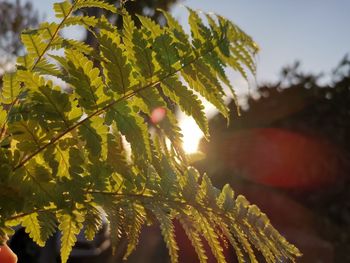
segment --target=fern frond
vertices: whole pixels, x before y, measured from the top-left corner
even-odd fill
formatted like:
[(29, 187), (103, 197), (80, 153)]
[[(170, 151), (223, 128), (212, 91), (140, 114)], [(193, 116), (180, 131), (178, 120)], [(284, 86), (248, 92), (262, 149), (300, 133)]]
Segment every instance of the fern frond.
[(38, 62), (36, 67), (34, 70), (34, 71), (40, 73), (38, 74), (45, 75), (58, 76), (62, 73), (61, 72), (58, 67), (54, 64), (49, 62), (46, 58), (44, 58)]
[(139, 241), (139, 237), (141, 232), (142, 226), (144, 225), (145, 219), (145, 211), (143, 206), (139, 204), (135, 203), (136, 204), (128, 204), (128, 205), (125, 209), (125, 218), (127, 223), (129, 223), (124, 228), (128, 230), (127, 231), (128, 244), (126, 252), (122, 260), (126, 260), (135, 249)]
[(237, 240), (236, 239), (231, 233), (229, 227), (223, 222), (219, 222), (218, 225), (222, 231), (225, 236), (228, 240), (234, 249), (239, 263), (243, 263), (246, 262), (241, 248)]
[[(168, 27), (166, 30), (171, 32), (174, 38), (174, 39), (178, 39), (178, 42), (176, 46), (180, 48), (179, 49), (185, 53), (186, 53), (186, 47), (187, 48), (188, 48), (189, 42), (189, 38), (187, 34), (185, 32), (183, 28), (179, 22), (169, 13), (163, 10), (159, 9), (158, 11), (162, 12), (162, 13), (165, 17), (167, 21), (167, 25)], [(189, 50), (187, 50), (187, 51), (191, 51)]]
[(83, 220), (82, 215), (78, 213), (74, 214), (76, 215), (63, 214), (59, 215), (58, 219), (60, 223), (58, 226), (59, 230), (62, 232), (61, 243), (61, 259), (63, 263), (66, 263), (68, 259), (70, 253), (73, 247), (77, 240), (76, 236), (78, 235), (81, 230), (83, 226), (82, 222)]
[(128, 90), (130, 86), (130, 82), (131, 66), (128, 61), (126, 56), (124, 55), (125, 51), (122, 44), (120, 42), (119, 36), (107, 31), (101, 31), (99, 38), (100, 45), (100, 49), (103, 56), (107, 61), (103, 61), (102, 65), (104, 69), (104, 72), (108, 86), (119, 95), (125, 94)]
[[(94, 51), (92, 47), (84, 43), (73, 39), (69, 39), (58, 36), (55, 39), (50, 46), (50, 49), (55, 49), (57, 50), (63, 48), (67, 49), (76, 50), (86, 55), (91, 55), (93, 52)], [(50, 56), (52, 55), (50, 54), (49, 54)], [(56, 56), (51, 56), (54, 57)]]
[[(31, 109), (36, 111), (40, 113), (40, 116), (36, 114), (33, 114), (33, 118), (37, 118), (39, 122), (44, 121), (41, 125), (51, 129), (59, 129), (63, 127), (69, 127), (70, 121), (68, 115), (72, 108), (70, 101), (69, 95), (58, 88), (53, 86), (52, 82), (48, 81), (50, 82), (42, 83), (38, 82), (39, 87), (35, 90), (29, 92), (29, 96), (32, 100), (30, 104)], [(47, 123), (48, 120), (51, 123)]]
[(0, 136), (1, 134), (0, 138), (2, 137), (5, 131), (6, 127), (7, 117), (7, 113), (3, 106), (0, 106), (0, 123), (1, 131)]
[(85, 27), (88, 31), (89, 30), (94, 27), (99, 23), (99, 19), (93, 16), (89, 16), (83, 15), (85, 16), (75, 16), (69, 17), (65, 19), (62, 26), (68, 27), (69, 26), (75, 26), (77, 25)]
[(103, 153), (102, 150), (105, 149), (102, 145), (106, 145), (107, 141), (108, 127), (104, 125), (104, 119), (100, 118), (95, 118), (92, 120), (90, 120), (86, 122), (79, 128), (78, 133), (81, 139), (81, 140), (85, 142), (85, 146), (88, 150), (90, 155), (90, 157), (92, 160), (97, 157), (98, 158), (102, 156), (100, 155), (106, 156), (107, 152)]
[(5, 104), (12, 104), (17, 98), (20, 93), (20, 84), (18, 80), (17, 79), (16, 73), (8, 73), (3, 76), (3, 85), (1, 90), (0, 103)]
[(56, 17), (59, 18), (63, 18), (67, 17), (71, 13), (73, 9), (73, 5), (68, 1), (67, 0), (62, 2), (56, 3), (54, 3), (53, 8), (55, 12)]
[(192, 220), (193, 220), (198, 224), (197, 226), (199, 230), (203, 233), (203, 236), (207, 241), (210, 247), (213, 254), (218, 262), (227, 262), (223, 253), (223, 249), (220, 242), (220, 239), (216, 231), (213, 227), (213, 223), (212, 225), (208, 220), (206, 216), (202, 215), (196, 211), (193, 210), (193, 215)]
[(42, 42), (38, 31), (26, 31), (21, 34), (21, 39), (26, 48), (27, 51), (29, 55), (37, 56), (39, 57), (44, 52), (46, 48), (46, 44), (43, 42)]
[[(0, 161), (3, 173), (0, 185), (7, 191), (1, 192), (0, 221), (0, 240), (7, 232), (6, 224), (20, 218), (33, 239), (41, 245), (53, 234), (56, 224), (62, 233), (61, 242), (62, 263), (66, 261), (85, 220), (85, 236), (91, 240), (100, 227), (102, 213), (106, 213), (110, 224), (112, 245), (126, 248), (125, 259), (136, 248), (142, 226), (157, 218), (172, 262), (179, 262), (173, 219), (179, 218), (201, 261), (206, 263), (207, 257), (202, 241), (206, 240), (218, 262), (225, 262), (221, 241), (226, 240), (235, 248), (239, 262), (256, 262), (255, 251), (259, 251), (268, 262), (292, 261), (301, 253), (274, 229), (264, 213), (241, 196), (235, 197), (232, 189), (227, 185), (221, 191), (213, 186), (209, 177), (188, 166), (187, 159), (181, 146), (182, 137), (178, 122), (173, 111), (175, 105), (195, 120), (205, 135), (209, 136), (207, 119), (199, 95), (212, 104), (228, 119), (229, 112), (224, 100), (226, 95), (225, 84), (235, 94), (225, 73), (227, 68), (232, 68), (247, 78), (247, 72), (255, 72), (254, 56), (258, 48), (253, 40), (238, 27), (224, 18), (207, 16), (207, 24), (197, 12), (189, 9), (190, 16), (191, 38), (169, 13), (162, 11), (168, 24), (161, 27), (147, 17), (138, 16), (141, 25), (136, 27), (132, 18), (123, 7), (118, 11), (112, 4), (95, 0), (78, 0), (58, 3), (53, 7), (60, 22), (44, 23), (37, 29), (24, 32), (22, 36), (27, 52), (25, 56), (18, 58), (17, 72), (5, 75), (3, 88), (0, 94), (0, 111), (1, 133)], [(82, 41), (66, 39), (60, 34), (62, 29), (74, 25), (83, 26), (93, 34), (98, 44), (96, 49)], [(118, 13), (123, 18), (123, 29), (119, 30), (104, 17), (91, 17), (84, 14), (82, 9), (96, 7)], [(157, 109), (165, 113), (158, 121), (151, 118)], [(54, 77), (60, 79), (60, 87), (48, 79)], [(130, 143), (131, 153), (124, 149), (124, 143)], [(55, 56), (56, 49), (64, 51)]]
[(84, 225), (85, 229), (84, 233), (87, 240), (92, 240), (100, 229), (102, 225), (102, 213), (95, 207), (89, 204), (87, 212), (85, 216), (85, 220)]
[(45, 130), (43, 130), (37, 122), (33, 121), (26, 121), (18, 121), (14, 124), (11, 124), (8, 128), (8, 133), (12, 135), (13, 139), (18, 141), (16, 148), (24, 152), (31, 152), (36, 150), (47, 143), (50, 138), (50, 134), (47, 134)]
[(151, 81), (157, 69), (156, 65), (153, 62), (154, 53), (151, 48), (151, 44), (145, 39), (143, 34), (135, 27), (134, 23), (129, 15), (123, 15), (123, 30), (124, 38), (123, 38), (126, 50), (131, 61), (134, 67), (139, 74), (139, 79), (148, 79)]
[(154, 214), (155, 214), (160, 225), (162, 235), (169, 251), (170, 259), (172, 263), (177, 263), (178, 261), (178, 250), (179, 250), (175, 237), (175, 233), (174, 226), (171, 219), (169, 215), (168, 215), (160, 208), (156, 207), (152, 207), (152, 210)]
[(76, 3), (76, 4), (73, 9), (74, 11), (83, 8), (99, 8), (107, 10), (113, 13), (117, 13), (117, 10), (115, 6), (104, 1), (100, 0), (77, 0)]
[(194, 226), (193, 228), (193, 223), (188, 219), (183, 216), (179, 216), (179, 220), (187, 236), (195, 250), (198, 256), (199, 262), (203, 263), (207, 262), (208, 258), (205, 251), (200, 234), (198, 233), (196, 228)]
[(202, 177), (202, 180), (199, 188), (200, 190), (199, 194), (197, 196), (198, 201), (212, 208), (215, 208), (217, 205), (217, 197), (220, 192), (220, 190), (214, 187), (213, 186), (210, 179), (209, 178), (205, 173)]
[(109, 208), (113, 208), (106, 211), (109, 222), (110, 231), (111, 235), (111, 239), (112, 251), (114, 255), (116, 250), (116, 249), (119, 244), (120, 241), (124, 234), (123, 226), (125, 218), (124, 217), (122, 212), (119, 207), (118, 207), (113, 206)]
[(120, 174), (124, 174), (122, 175), (127, 178), (131, 178), (132, 176), (132, 170), (130, 165), (127, 160), (126, 153), (122, 144), (122, 138), (117, 129), (114, 124), (114, 126), (112, 126), (111, 133), (107, 135), (107, 163), (112, 167), (114, 171)]
[(252, 247), (246, 236), (246, 234), (237, 226), (230, 226), (232, 234), (233, 232), (238, 241), (242, 246), (246, 254), (248, 255), (250, 262), (254, 263), (258, 263)]
[(185, 87), (178, 79), (174, 78), (169, 78), (161, 82), (161, 87), (165, 95), (167, 96), (180, 106), (183, 111), (194, 119), (207, 138), (209, 135), (208, 124), (207, 119), (204, 112), (204, 107), (201, 102), (196, 95)]
[(28, 233), (31, 238), (32, 238), (34, 242), (36, 242), (39, 246), (44, 247), (46, 241), (42, 240), (41, 229), (38, 218), (38, 214), (37, 213), (33, 213), (26, 216), (22, 219), (22, 224), (25, 228), (26, 233)]
[(211, 74), (207, 67), (207, 71), (200, 70), (196, 62), (184, 68), (181, 72), (183, 77), (190, 87), (196, 91), (201, 95), (209, 102), (215, 106), (223, 115), (224, 117), (228, 118), (228, 110), (225, 104), (223, 99), (223, 95), (216, 90), (216, 86), (211, 83), (206, 76)]
[(161, 96), (157, 89), (147, 89), (139, 92), (135, 97), (133, 101), (134, 107), (139, 107), (140, 111), (146, 114), (151, 118), (153, 110), (160, 109), (164, 109), (166, 112), (161, 121), (157, 123), (152, 123), (160, 128), (172, 143), (172, 146), (176, 148), (180, 156), (184, 161), (186, 158), (181, 148), (182, 146), (182, 137), (181, 130), (179, 127), (178, 122), (175, 115), (173, 114), (171, 110), (167, 109), (167, 104)]
[(57, 230), (57, 220), (54, 213), (53, 213), (49, 211), (44, 211), (46, 212), (39, 212), (38, 215), (38, 219), (40, 227), (41, 241), (42, 239), (45, 243)]
[(163, 33), (163, 31), (159, 24), (158, 24), (151, 19), (151, 18), (139, 15), (136, 15), (137, 17), (140, 21), (144, 28), (150, 31), (152, 36), (153, 40), (157, 37)]
[(25, 84), (28, 89), (36, 91), (39, 87), (44, 86), (45, 86), (45, 82), (44, 78), (37, 73), (26, 71), (18, 70), (20, 71), (17, 71), (17, 80)]
[(152, 158), (150, 148), (148, 128), (143, 119), (130, 107), (128, 103), (123, 102), (118, 104), (118, 106), (112, 107), (107, 113), (106, 119), (108, 123), (115, 122), (118, 129), (126, 138), (131, 145), (132, 150), (135, 157), (142, 156), (144, 157), (144, 160), (151, 160)]
[(85, 110), (90, 111), (98, 109), (100, 104), (106, 100), (106, 97), (103, 91), (104, 84), (100, 75), (100, 70), (92, 65), (94, 63), (81, 53), (76, 50), (66, 50), (66, 58), (69, 62), (66, 64), (61, 64), (66, 70), (70, 74), (64, 79), (71, 85), (76, 88), (76, 93), (79, 97), (78, 99), (79, 103)]
[(181, 191), (184, 198), (188, 203), (192, 204), (196, 203), (197, 195), (198, 197), (199, 187), (198, 180), (200, 175), (199, 174), (197, 170), (191, 167), (189, 167), (185, 172), (183, 177), (182, 177), (180, 181), (181, 187)]

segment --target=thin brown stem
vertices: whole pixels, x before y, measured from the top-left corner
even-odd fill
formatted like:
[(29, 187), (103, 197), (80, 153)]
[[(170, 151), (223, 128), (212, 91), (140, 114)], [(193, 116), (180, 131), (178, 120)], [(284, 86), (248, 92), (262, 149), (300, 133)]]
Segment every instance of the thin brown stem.
[(186, 67), (194, 63), (201, 58), (207, 54), (211, 52), (217, 47), (219, 46), (222, 40), (217, 43), (217, 45), (213, 47), (203, 54), (196, 57), (191, 61), (185, 64), (178, 69), (174, 70), (174, 71), (169, 73), (162, 78), (154, 82), (148, 84), (132, 91), (116, 100), (112, 100), (110, 103), (94, 112), (78, 122), (57, 136), (53, 138), (46, 144), (42, 146), (22, 160), (13, 170), (16, 170), (21, 167), (30, 160), (49, 146), (56, 142), (68, 133), (75, 129), (93, 117), (97, 116), (112, 107), (117, 103), (130, 98), (134, 96), (140, 92), (148, 88), (153, 87), (170, 77), (176, 74), (181, 71)]
[(32, 211), (19, 214), (13, 216), (6, 219), (6, 221), (16, 220), (18, 219), (34, 213), (35, 213), (52, 212), (57, 210), (57, 208), (51, 208), (45, 209), (41, 208), (43, 209), (36, 209)]

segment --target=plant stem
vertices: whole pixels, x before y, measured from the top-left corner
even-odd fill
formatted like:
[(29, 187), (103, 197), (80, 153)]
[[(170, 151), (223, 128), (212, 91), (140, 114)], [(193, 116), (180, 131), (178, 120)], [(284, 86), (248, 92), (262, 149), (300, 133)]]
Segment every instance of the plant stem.
[(53, 144), (67, 134), (87, 121), (93, 117), (98, 115), (102, 113), (112, 107), (119, 102), (126, 100), (134, 96), (140, 92), (148, 88), (153, 87), (170, 77), (181, 71), (186, 67), (194, 63), (201, 58), (207, 54), (211, 52), (220, 45), (220, 43), (225, 39), (221, 39), (218, 44), (202, 54), (196, 57), (191, 61), (185, 64), (178, 69), (168, 74), (164, 77), (154, 82), (148, 84), (120, 97), (119, 99), (113, 100), (108, 104), (100, 109), (99, 109), (94, 112), (70, 127), (66, 130), (57, 136), (53, 138), (46, 144), (40, 147), (35, 151), (22, 160), (18, 165), (13, 168), (13, 172), (14, 171), (21, 167), (30, 160), (49, 146)]

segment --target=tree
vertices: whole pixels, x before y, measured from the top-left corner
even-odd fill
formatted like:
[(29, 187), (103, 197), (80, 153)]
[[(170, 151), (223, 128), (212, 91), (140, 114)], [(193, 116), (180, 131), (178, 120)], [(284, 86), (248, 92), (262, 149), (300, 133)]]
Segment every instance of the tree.
[[(168, 26), (161, 27), (145, 16), (138, 16), (141, 27), (137, 27), (126, 10), (101, 1), (88, 0), (58, 2), (53, 6), (60, 23), (42, 23), (38, 29), (23, 32), (21, 37), (27, 51), (26, 55), (17, 59), (17, 71), (5, 75), (1, 98), (1, 150), (0, 235), (3, 239), (13, 225), (22, 224), (33, 240), (42, 247), (58, 226), (62, 233), (61, 246), (62, 261), (66, 262), (77, 235), (85, 227), (85, 236), (91, 240), (100, 227), (102, 214), (106, 214), (110, 223), (112, 242), (116, 247), (122, 238), (128, 240), (125, 258), (135, 249), (142, 226), (158, 221), (172, 262), (178, 262), (178, 249), (175, 239), (173, 219), (178, 219), (196, 250), (201, 263), (206, 261), (203, 239), (207, 241), (218, 262), (225, 262), (220, 240), (225, 239), (234, 247), (239, 261), (256, 261), (255, 251), (259, 251), (270, 262), (293, 260), (301, 253), (273, 228), (266, 215), (242, 196), (234, 197), (233, 191), (227, 184), (221, 191), (212, 185), (209, 177), (190, 166), (181, 146), (181, 135), (176, 118), (168, 108), (167, 97), (195, 120), (208, 138), (208, 125), (202, 104), (195, 92), (200, 94), (228, 118), (229, 114), (223, 99), (225, 94), (221, 82), (231, 87), (223, 69), (228, 66), (243, 72), (245, 67), (254, 70), (253, 57), (258, 50), (253, 40), (234, 24), (220, 16), (205, 15), (208, 23), (207, 27), (197, 12), (188, 9), (192, 34), (190, 38), (168, 12), (163, 11)], [(59, 33), (61, 29), (73, 25), (82, 25), (93, 32), (98, 44), (95, 49), (83, 42), (63, 38)], [(72, 13), (96, 6), (123, 17), (122, 31), (107, 21), (106, 16), (93, 17), (81, 12), (75, 17)], [(167, 113), (150, 128), (143, 118), (161, 107)], [(123, 137), (131, 146), (131, 151), (125, 150)], [(51, 52), (58, 49), (65, 51), (61, 55)], [(52, 77), (60, 79), (62, 84), (58, 85)]]
[(0, 23), (0, 57), (1, 55), (0, 64), (0, 78), (4, 74), (5, 70), (22, 51), (23, 53), (23, 47), (19, 36), (22, 31), (27, 28), (34, 27), (38, 25), (38, 13), (34, 11), (31, 3), (27, 2), (22, 5), (19, 0), (14, 3), (3, 1), (0, 4), (0, 17), (7, 17)]

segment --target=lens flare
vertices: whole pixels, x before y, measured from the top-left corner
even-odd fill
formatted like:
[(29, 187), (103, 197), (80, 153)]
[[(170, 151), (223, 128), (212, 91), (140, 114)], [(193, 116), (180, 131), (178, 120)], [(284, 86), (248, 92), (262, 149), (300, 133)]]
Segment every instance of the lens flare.
[(166, 115), (166, 109), (162, 108), (163, 107), (158, 107), (153, 110), (150, 119), (151, 117), (151, 122), (155, 124), (156, 124), (163, 120)]

